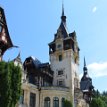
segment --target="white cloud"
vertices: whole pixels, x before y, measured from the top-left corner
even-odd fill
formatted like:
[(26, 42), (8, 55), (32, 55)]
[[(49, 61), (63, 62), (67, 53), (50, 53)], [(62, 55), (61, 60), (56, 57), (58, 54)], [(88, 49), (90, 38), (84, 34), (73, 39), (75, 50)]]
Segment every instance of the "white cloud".
[[(98, 77), (96, 78), (101, 77), (107, 76), (107, 62), (100, 63), (94, 62), (96, 63), (92, 63), (87, 66), (88, 70), (88, 73), (91, 78), (95, 78)], [(83, 74), (80, 74), (80, 76), (81, 78)]]
[(107, 62), (99, 63), (95, 62), (95, 63), (90, 64), (86, 67), (88, 67), (88, 71), (91, 77), (100, 77), (107, 76)]
[(97, 7), (95, 5), (92, 10), (93, 13), (95, 13), (97, 9)]

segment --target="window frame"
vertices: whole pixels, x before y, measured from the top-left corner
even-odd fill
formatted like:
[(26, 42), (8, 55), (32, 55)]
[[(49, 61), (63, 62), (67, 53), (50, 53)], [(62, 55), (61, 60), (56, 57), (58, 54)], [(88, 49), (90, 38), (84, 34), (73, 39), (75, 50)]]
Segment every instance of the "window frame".
[(30, 98), (29, 107), (36, 107), (36, 94), (31, 92), (30, 93)]
[(44, 107), (50, 107), (50, 97), (45, 97), (44, 100)]
[(62, 61), (63, 59), (63, 57), (61, 53), (58, 57), (59, 61)]
[(58, 73), (59, 76), (64, 74), (63, 70), (59, 70)]
[(65, 98), (62, 98), (61, 101), (61, 107), (64, 107), (65, 105)]
[(53, 100), (53, 107), (59, 107), (59, 98), (58, 97), (54, 97)]

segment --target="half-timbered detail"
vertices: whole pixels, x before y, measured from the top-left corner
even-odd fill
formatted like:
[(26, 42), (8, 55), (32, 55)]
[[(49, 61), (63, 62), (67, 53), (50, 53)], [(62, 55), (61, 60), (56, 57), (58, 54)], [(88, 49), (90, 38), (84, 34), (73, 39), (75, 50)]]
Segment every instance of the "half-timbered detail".
[(7, 25), (5, 16), (4, 11), (0, 6), (0, 60), (2, 60), (2, 56), (7, 49), (13, 46), (11, 39), (9, 34)]

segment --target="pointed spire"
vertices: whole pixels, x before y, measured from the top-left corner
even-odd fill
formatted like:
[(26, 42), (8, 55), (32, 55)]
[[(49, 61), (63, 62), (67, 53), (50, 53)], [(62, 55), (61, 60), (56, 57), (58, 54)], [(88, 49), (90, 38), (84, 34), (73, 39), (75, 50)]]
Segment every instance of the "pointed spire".
[(20, 58), (20, 51), (17, 57), (18, 58)]
[(85, 58), (84, 56), (84, 67), (86, 67), (86, 63)]
[(62, 16), (64, 16), (64, 5), (62, 0)]
[(62, 15), (61, 17), (62, 23), (63, 21), (66, 26), (66, 16), (64, 14), (64, 4), (62, 0)]
[(18, 63), (22, 64), (20, 53), (20, 50), (17, 56), (13, 61), (17, 61)]
[(85, 56), (84, 58), (84, 64), (83, 71), (86, 72), (87, 72), (86, 61), (85, 60)]

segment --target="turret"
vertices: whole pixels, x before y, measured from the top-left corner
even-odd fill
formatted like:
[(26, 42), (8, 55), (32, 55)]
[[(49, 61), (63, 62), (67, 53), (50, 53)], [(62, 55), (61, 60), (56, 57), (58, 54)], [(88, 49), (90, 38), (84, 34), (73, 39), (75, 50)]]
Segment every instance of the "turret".
[(89, 103), (91, 100), (92, 93), (93, 89), (94, 88), (92, 84), (92, 80), (89, 76), (88, 74), (88, 70), (86, 65), (85, 56), (84, 58), (84, 62), (83, 73), (83, 77), (81, 78), (80, 87), (81, 91), (82, 89), (83, 94), (83, 98)]
[(49, 43), (49, 51), (50, 61), (51, 69), (55, 72), (54, 74), (54, 78), (53, 85), (57, 86), (68, 87), (72, 88), (73, 91), (74, 89), (74, 83), (77, 84), (76, 86), (78, 89), (79, 85), (78, 86), (79, 80), (77, 75), (76, 75), (78, 71), (79, 61), (79, 49), (76, 36), (76, 32), (75, 31), (71, 33), (68, 32), (66, 24), (66, 17), (64, 11), (64, 7), (62, 3), (62, 8), (61, 21), (56, 33), (54, 36), (54, 40), (53, 41)]

